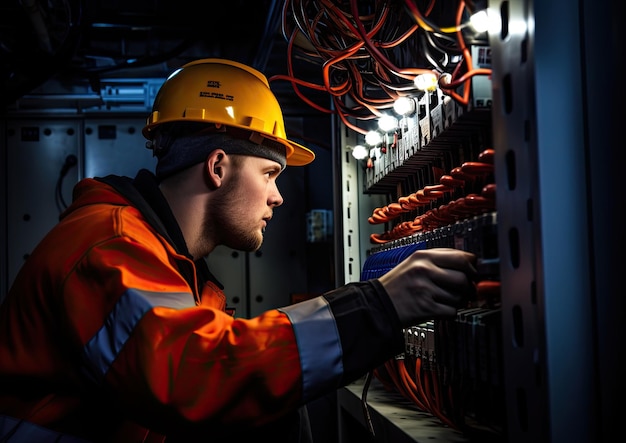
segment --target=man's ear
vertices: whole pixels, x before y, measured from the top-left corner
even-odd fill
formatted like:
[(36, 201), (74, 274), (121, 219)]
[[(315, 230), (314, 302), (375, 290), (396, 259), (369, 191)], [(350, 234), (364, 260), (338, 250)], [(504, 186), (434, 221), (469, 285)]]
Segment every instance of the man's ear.
[(228, 157), (222, 149), (216, 149), (209, 154), (205, 162), (205, 167), (207, 183), (212, 189), (219, 188), (222, 184), (224, 177), (226, 168), (228, 167), (229, 161)]

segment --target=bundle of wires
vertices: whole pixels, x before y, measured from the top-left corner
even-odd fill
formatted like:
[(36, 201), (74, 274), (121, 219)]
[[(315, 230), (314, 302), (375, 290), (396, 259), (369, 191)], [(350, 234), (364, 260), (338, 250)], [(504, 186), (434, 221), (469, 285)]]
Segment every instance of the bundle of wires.
[[(415, 404), (421, 411), (429, 413), (440, 419), (445, 424), (454, 429), (460, 429), (462, 421), (455, 421), (452, 417), (458, 416), (458, 408), (453, 403), (454, 397), (450, 388), (445, 386), (441, 381), (441, 368), (435, 364), (434, 357), (435, 350), (434, 335), (434, 323), (430, 323), (419, 327), (406, 330), (408, 351), (394, 359), (389, 360), (371, 373), (390, 390), (394, 390)], [(416, 242), (382, 251), (371, 255), (365, 261), (362, 272), (361, 280), (382, 276), (411, 254), (417, 250), (427, 248), (425, 242)]]
[[(435, 74), (439, 80), (439, 88), (464, 105), (469, 101), (471, 77), (475, 75), (490, 75), (490, 69), (475, 69), (466, 41), (475, 34), (468, 29), (469, 15), (474, 7), (473, 3), (465, 0), (374, 0), (368, 1), (286, 0), (282, 15), (282, 33), (288, 43), (288, 75), (277, 75), (270, 77), (269, 81), (284, 80), (291, 82), (295, 92), (306, 103), (322, 112), (336, 113), (347, 127), (362, 134), (367, 133), (366, 129), (359, 127), (357, 121), (374, 119), (392, 107), (396, 99), (402, 96), (422, 94), (413, 81), (421, 74)], [(320, 83), (314, 83), (299, 79), (293, 64), (295, 56), (320, 65)], [(328, 92), (332, 100), (333, 110), (311, 100), (301, 88)]]

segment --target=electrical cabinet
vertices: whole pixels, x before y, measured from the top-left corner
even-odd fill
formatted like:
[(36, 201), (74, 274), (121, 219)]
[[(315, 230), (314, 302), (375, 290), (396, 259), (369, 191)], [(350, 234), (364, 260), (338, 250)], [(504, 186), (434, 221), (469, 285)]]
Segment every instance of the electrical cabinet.
[[(617, 178), (625, 154), (606, 145), (616, 134), (615, 102), (602, 93), (599, 78), (609, 85), (615, 72), (603, 62), (599, 47), (624, 48), (610, 35), (617, 23), (609, 15), (619, 7), (614, 3), (606, 10), (588, 1), (575, 2), (489, 1), (488, 12), (498, 25), (488, 34), (491, 53), (491, 124), (496, 204), (494, 214), (501, 302), (497, 321), (501, 366), (501, 391), (495, 406), (501, 408), (501, 431), (495, 441), (517, 442), (538, 441), (567, 442), (611, 441), (622, 413), (624, 354), (617, 337), (623, 335), (624, 297), (611, 295), (608, 285), (619, 287), (619, 255), (624, 247), (624, 237), (614, 218), (603, 216), (614, 203), (624, 209), (624, 199), (615, 195), (623, 189)], [(352, 246), (344, 249), (342, 282), (360, 278), (350, 265), (364, 265), (377, 247), (368, 241), (373, 232), (379, 234), (394, 223), (377, 230), (354, 217), (355, 213), (374, 215), (376, 209), (392, 203), (389, 199), (373, 206), (369, 195), (352, 196), (355, 187), (363, 194), (381, 179), (346, 154), (355, 141), (343, 135), (337, 137), (336, 167), (341, 172), (336, 191), (350, 204), (344, 204), (342, 235), (338, 241)], [(360, 416), (361, 432), (367, 428), (360, 398), (359, 384), (343, 389), (339, 395), (339, 421), (354, 427), (353, 418)], [(387, 437), (387, 427), (410, 428), (379, 410), (375, 422)], [(404, 434), (398, 441), (430, 441), (430, 437)], [(486, 441), (470, 433), (462, 437), (469, 441)], [(414, 411), (413, 420), (420, 422), (419, 411)], [(488, 388), (479, 392), (490, 397)], [(383, 172), (390, 161), (379, 166)], [(388, 181), (399, 177), (387, 174)], [(344, 435), (340, 441), (353, 441)]]

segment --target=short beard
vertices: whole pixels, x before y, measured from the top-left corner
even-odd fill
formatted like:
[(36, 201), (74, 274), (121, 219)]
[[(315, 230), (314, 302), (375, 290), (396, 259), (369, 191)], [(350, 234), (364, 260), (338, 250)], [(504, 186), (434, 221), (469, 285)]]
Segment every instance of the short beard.
[(232, 249), (245, 252), (252, 252), (257, 250), (262, 246), (263, 238), (259, 238), (255, 232), (241, 227), (234, 222), (234, 218), (235, 214), (233, 208), (245, 208), (245, 202), (238, 201), (237, 191), (239, 178), (236, 174), (231, 181), (225, 183), (213, 200), (211, 206), (205, 208), (203, 226), (205, 231), (203, 237), (208, 239), (210, 234), (213, 234), (218, 243)]

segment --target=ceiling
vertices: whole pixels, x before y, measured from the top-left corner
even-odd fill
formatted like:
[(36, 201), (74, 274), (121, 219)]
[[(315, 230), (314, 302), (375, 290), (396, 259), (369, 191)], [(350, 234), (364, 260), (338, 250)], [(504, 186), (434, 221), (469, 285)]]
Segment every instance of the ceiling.
[[(180, 66), (192, 60), (210, 57), (227, 58), (255, 67), (267, 76), (286, 116), (327, 115), (334, 111), (349, 127), (348, 117), (366, 121), (389, 109), (397, 96), (420, 93), (413, 83), (416, 70), (454, 71), (459, 61), (453, 61), (452, 55), (462, 55), (455, 38), (441, 31), (454, 23), (459, 5), (470, 5), (475, 8), (486, 0), (439, 0), (253, 0), (198, 1), (187, 0), (3, 0), (0, 5), (0, 106), (25, 109), (26, 99), (44, 86), (61, 83), (61, 91), (81, 84), (82, 90), (99, 94), (105, 81), (112, 79), (164, 78)], [(413, 8), (428, 11), (428, 23), (417, 26)], [(304, 87), (286, 77), (309, 83)], [(468, 37), (475, 38), (467, 28), (462, 28)], [(33, 109), (39, 109), (41, 102), (34, 101)], [(323, 66), (331, 66), (325, 73)], [(290, 51), (290, 41), (295, 49)]]
[[(287, 73), (287, 42), (280, 31), (284, 0), (236, 0), (199, 2), (188, 0), (101, 0), (97, 1), (75, 0), (6, 0), (0, 3), (0, 95), (3, 105), (9, 105), (53, 78), (68, 82), (88, 82), (94, 91), (98, 91), (98, 83), (103, 78), (165, 77), (176, 68), (193, 59), (211, 57), (229, 58), (255, 67), (269, 76)], [(313, 110), (296, 97), (289, 82), (279, 81), (271, 84), (286, 114), (309, 114)], [(316, 76), (319, 68), (310, 63), (295, 61), (300, 77)]]

